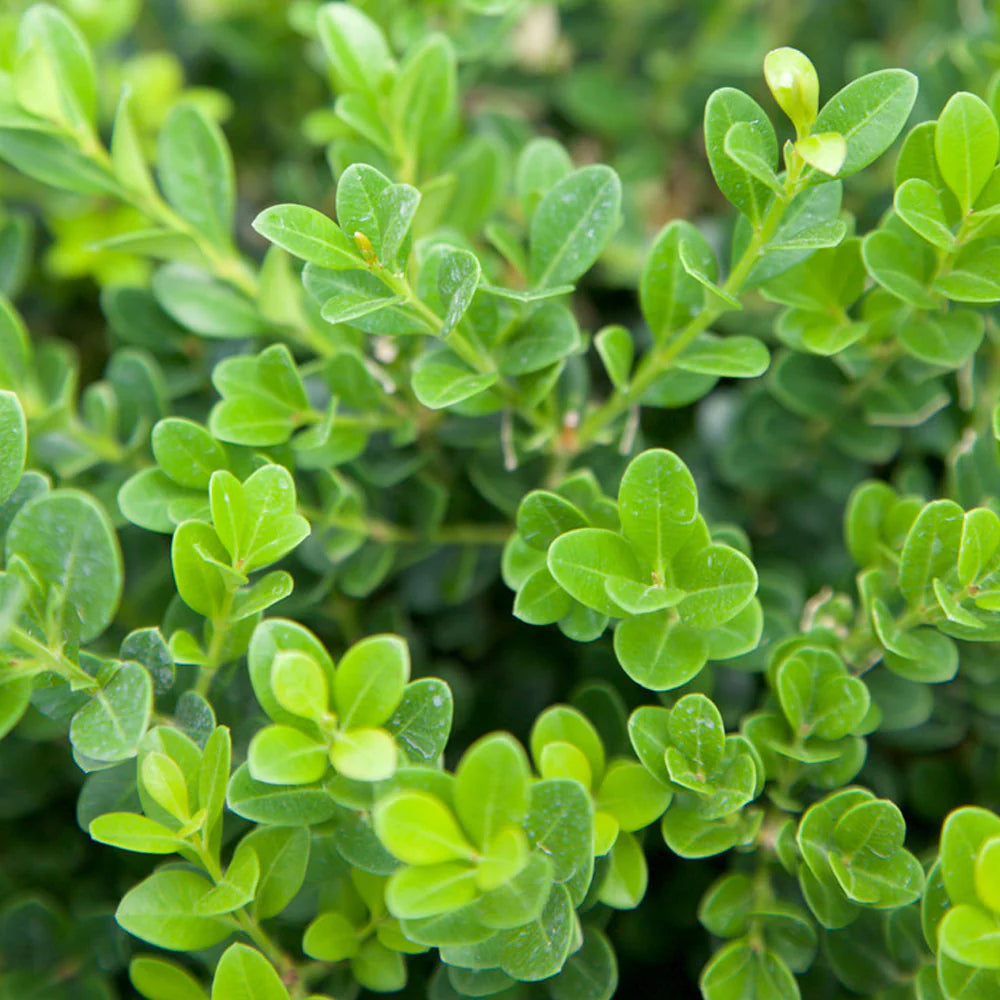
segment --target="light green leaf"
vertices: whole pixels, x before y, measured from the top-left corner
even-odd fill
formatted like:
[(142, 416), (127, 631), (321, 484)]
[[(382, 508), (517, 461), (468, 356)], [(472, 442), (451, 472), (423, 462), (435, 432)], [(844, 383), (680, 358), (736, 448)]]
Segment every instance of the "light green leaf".
[(172, 830), (144, 816), (132, 813), (121, 812), (103, 814), (90, 822), (89, 831), (92, 840), (124, 850), (150, 854), (174, 854), (183, 842)]
[(526, 756), (520, 744), (507, 734), (497, 733), (482, 738), (465, 752), (455, 773), (454, 799), (456, 812), (463, 827), (478, 846), (482, 847), (502, 829), (511, 825), (517, 826), (523, 821), (528, 809), (530, 784), (530, 770)]
[(1000, 131), (992, 111), (982, 99), (970, 93), (960, 92), (951, 97), (939, 117), (934, 137), (934, 146), (938, 167), (945, 182), (958, 199), (963, 214), (968, 214), (992, 173), (1000, 147)]
[(381, 30), (364, 12), (346, 2), (325, 3), (319, 10), (316, 21), (317, 30), (326, 56), (330, 63), (340, 92), (358, 91), (373, 96), (379, 93), (384, 76), (392, 72), (394, 66), (389, 47)]
[(179, 951), (190, 951), (210, 947), (226, 939), (235, 929), (235, 923), (228, 917), (196, 915), (195, 909), (199, 900), (212, 888), (212, 884), (204, 877), (192, 871), (175, 869), (166, 869), (155, 873), (126, 893), (117, 909), (116, 920), (129, 933), (159, 947)]
[(221, 957), (216, 968), (212, 988), (212, 1000), (288, 1000), (288, 992), (271, 963), (259, 952), (245, 945), (236, 943), (230, 946)]
[(410, 670), (409, 652), (405, 641), (398, 636), (382, 635), (367, 638), (351, 647), (339, 663), (333, 683), (334, 700), (341, 727), (347, 729), (382, 725), (392, 714), (401, 700)]
[(377, 835), (387, 849), (404, 863), (415, 865), (430, 865), (473, 857), (475, 852), (450, 810), (436, 797), (422, 791), (402, 791), (391, 794), (377, 803), (374, 812), (374, 822)]
[(330, 760), (337, 771), (345, 777), (357, 781), (380, 781), (390, 778), (396, 769), (398, 756), (395, 743), (391, 735), (381, 728), (355, 728), (338, 732), (330, 752)]
[(271, 784), (302, 785), (318, 781), (326, 774), (328, 763), (328, 750), (326, 745), (289, 726), (271, 725), (257, 732), (250, 743), (247, 761), (251, 775), (256, 780)]
[(198, 982), (186, 969), (172, 962), (147, 955), (140, 955), (133, 958), (129, 966), (129, 976), (133, 985), (140, 994), (148, 1000), (209, 1000), (208, 995)]
[(957, 243), (949, 223), (938, 191), (924, 179), (914, 177), (907, 180), (897, 188), (894, 200), (894, 206), (898, 215), (917, 234), (935, 246), (947, 252), (953, 251)]

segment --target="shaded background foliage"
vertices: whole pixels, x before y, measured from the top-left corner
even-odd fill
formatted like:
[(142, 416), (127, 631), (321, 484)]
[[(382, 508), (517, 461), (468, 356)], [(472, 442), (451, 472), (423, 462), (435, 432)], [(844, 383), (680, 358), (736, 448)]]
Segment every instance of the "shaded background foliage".
[[(357, 5), (382, 24), (399, 49), (431, 28), (446, 31), (459, 52), (463, 97), (473, 132), (498, 139), (500, 170), (512, 170), (512, 152), (534, 133), (556, 135), (579, 162), (609, 162), (624, 179), (624, 224), (577, 297), (583, 325), (640, 324), (634, 290), (649, 241), (670, 218), (691, 218), (722, 248), (734, 219), (707, 170), (701, 128), (704, 100), (717, 85), (740, 86), (764, 102), (761, 59), (775, 45), (795, 45), (816, 62), (825, 96), (863, 72), (898, 65), (917, 73), (922, 84), (913, 122), (935, 116), (956, 89), (985, 93), (1000, 62), (1000, 25), (985, 4), (944, 0), (861, 2), (716, 0), (712, 3), (567, 0), (557, 5), (526, 3), (489, 17), (456, 0), (378, 0)], [(121, 81), (131, 82), (143, 137), (150, 143), (167, 110), (182, 93), (223, 125), (237, 164), (237, 237), (254, 257), (265, 249), (248, 224), (264, 206), (289, 200), (334, 213), (328, 144), (338, 136), (313, 25), (317, 3), (262, 0), (112, 0), (100, 4), (63, 0), (98, 52), (107, 91), (101, 95), (101, 127), (109, 129)], [(732, 381), (693, 406), (644, 412), (640, 441), (677, 450), (694, 471), (710, 518), (736, 523), (748, 534), (771, 609), (795, 623), (806, 598), (827, 585), (847, 590), (853, 570), (842, 543), (841, 513), (856, 482), (875, 473), (906, 490), (937, 496), (954, 473), (949, 454), (975, 417), (954, 406), (903, 432), (897, 455), (873, 465), (841, 453), (822, 431), (809, 433), (759, 386)], [(629, 709), (642, 702), (642, 692), (623, 678), (605, 638), (594, 644), (575, 644), (552, 629), (539, 631), (510, 617), (511, 593), (499, 580), (499, 548), (467, 557), (452, 547), (416, 563), (368, 598), (332, 593), (288, 610), (334, 647), (383, 630), (407, 636), (419, 674), (443, 676), (453, 687), (457, 711), (448, 764), (480, 733), (503, 727), (525, 741), (533, 719), (551, 702), (586, 696), (587, 684), (611, 685)], [(148, 867), (144, 859), (98, 847), (75, 824), (81, 780), (58, 730), (36, 712), (0, 750), (0, 968), (56, 972), (65, 981), (40, 997), (101, 998), (132, 995), (122, 972), (131, 947), (111, 916), (119, 898)], [(69, 339), (79, 351), (85, 385), (101, 376), (111, 347), (129, 342), (100, 288), (147, 280), (150, 264), (127, 253), (88, 249), (91, 240), (132, 226), (129, 211), (110, 201), (57, 195), (6, 167), (0, 167), (0, 290), (14, 297), (35, 336)], [(969, 732), (967, 699), (960, 679), (935, 691), (937, 738), (924, 732), (926, 754), (900, 736), (875, 736), (861, 781), (905, 807), (914, 844), (931, 845), (946, 811), (965, 801), (996, 805), (997, 736), (973, 717), (969, 738), (949, 741), (948, 732)], [(652, 848), (650, 895), (640, 911), (612, 916), (607, 928), (622, 961), (621, 996), (636, 996), (642, 981), (664, 982), (685, 967), (693, 984), (710, 948), (694, 917), (697, 901), (715, 874), (712, 864), (686, 865), (663, 848)], [(166, 540), (126, 526), (121, 529), (129, 586), (118, 622), (123, 632), (158, 619), (173, 591)], [(183, 337), (155, 345), (177, 412), (202, 419), (209, 371), (227, 347)], [(866, 228), (889, 206), (893, 158), (887, 157), (848, 186), (845, 202)], [(714, 693), (731, 728), (757, 700), (758, 675), (716, 667)], [(17, 0), (0, 15), (0, 68), (9, 67), (21, 3)], [(593, 465), (612, 494), (625, 462), (612, 447), (596, 453)], [(761, 301), (740, 318), (741, 332), (769, 330), (774, 312)], [(235, 671), (219, 718), (249, 700), (249, 684)], [(489, 521), (496, 516), (481, 495), (467, 491), (468, 519)], [(120, 483), (97, 472), (82, 482), (110, 502)], [(821, 968), (801, 986), (808, 997), (835, 996)], [(427, 986), (418, 970), (405, 995), (422, 996)]]

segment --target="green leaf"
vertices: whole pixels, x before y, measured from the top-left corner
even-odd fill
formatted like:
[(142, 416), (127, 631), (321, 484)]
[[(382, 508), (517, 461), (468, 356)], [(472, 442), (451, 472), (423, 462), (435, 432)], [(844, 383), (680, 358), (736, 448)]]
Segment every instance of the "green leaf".
[(518, 590), (512, 614), (526, 623), (536, 625), (545, 625), (555, 623), (571, 612), (572, 599), (558, 583), (546, 567), (542, 566), (531, 575)]
[(13, 519), (6, 535), (6, 560), (21, 559), (28, 565), (50, 598), (63, 628), (74, 628), (83, 642), (94, 639), (109, 626), (119, 605), (123, 583), (122, 555), (109, 516), (94, 498), (82, 492), (66, 489), (40, 495), (24, 504)]
[(289, 553), (309, 534), (310, 528), (308, 521), (296, 513), (295, 484), (290, 472), (282, 465), (265, 465), (256, 470), (242, 485), (242, 500), (245, 507), (241, 512), (236, 490), (226, 491), (220, 488), (218, 505), (214, 485), (217, 480), (231, 485), (236, 480), (224, 471), (213, 474), (210, 492), (213, 516), (217, 529), (226, 517), (228, 503), (236, 504), (230, 515), (236, 521), (228, 547), (236, 568), (248, 574), (274, 563)]
[(289, 713), (301, 718), (320, 720), (329, 710), (329, 694), (327, 677), (322, 668), (308, 655), (298, 651), (290, 650), (279, 653), (273, 661), (270, 680), (271, 688), (279, 705)]
[(140, 954), (132, 959), (129, 966), (129, 977), (136, 990), (148, 1000), (209, 1000), (208, 995), (198, 982), (187, 970), (176, 964), (163, 959)]
[(357, 954), (360, 944), (358, 931), (345, 915), (336, 911), (330, 911), (322, 914), (310, 923), (305, 932), (302, 945), (304, 953), (320, 961), (337, 962), (352, 957)]
[(159, 134), (157, 149), (157, 175), (167, 201), (187, 221), (217, 246), (230, 245), (235, 207), (235, 183), (232, 156), (220, 128), (195, 105), (180, 103), (170, 111)]
[(959, 583), (966, 586), (975, 581), (993, 558), (1000, 546), (1000, 519), (994, 511), (984, 506), (968, 511), (964, 516), (958, 554), (957, 566)]
[(330, 752), (330, 761), (341, 775), (355, 781), (380, 781), (391, 777), (396, 769), (398, 757), (396, 746), (391, 735), (381, 728), (355, 728), (350, 730), (338, 732)]
[(812, 129), (814, 133), (837, 132), (843, 136), (847, 144), (846, 158), (837, 176), (846, 177), (864, 168), (884, 153), (895, 140), (904, 126), (916, 99), (918, 80), (913, 74), (901, 69), (885, 69), (868, 74), (850, 83), (830, 98), (820, 111)]
[(197, 902), (213, 887), (207, 879), (191, 870), (165, 869), (155, 873), (126, 893), (117, 909), (116, 920), (129, 933), (159, 947), (179, 951), (191, 951), (210, 947), (226, 939), (236, 928), (231, 918), (216, 916), (198, 916), (195, 912)]
[(358, 91), (374, 96), (380, 92), (382, 81), (393, 69), (393, 62), (388, 44), (380, 28), (362, 11), (347, 3), (325, 3), (319, 10), (316, 20), (316, 27), (327, 59), (330, 63), (340, 92)]
[(411, 49), (398, 74), (390, 96), (391, 129), (398, 135), (411, 163), (427, 168), (436, 162), (442, 147), (455, 130), (457, 115), (457, 82), (456, 55), (450, 40), (439, 34), (430, 34)]
[(539, 715), (532, 728), (530, 742), (532, 756), (540, 770), (544, 748), (551, 744), (569, 745), (583, 755), (593, 780), (599, 783), (605, 773), (606, 756), (604, 746), (599, 735), (592, 722), (580, 710), (564, 705), (553, 705)]
[(769, 367), (770, 355), (765, 345), (754, 337), (734, 336), (723, 338), (701, 333), (678, 357), (675, 362), (676, 367), (684, 371), (727, 377), (752, 378), (762, 375)]
[[(623, 533), (643, 559), (652, 565), (654, 573), (662, 580), (669, 560), (686, 542), (698, 513), (697, 487), (689, 470), (677, 455), (664, 449), (655, 449), (644, 452), (630, 462), (623, 475), (619, 489), (618, 500)], [(634, 573), (620, 572), (612, 575), (634, 577)]]
[(687, 593), (676, 606), (682, 622), (692, 628), (707, 629), (724, 623), (735, 616), (752, 600), (757, 588), (757, 575), (752, 563), (743, 553), (726, 545), (712, 544), (675, 564), (675, 584)]
[(90, 822), (89, 833), (93, 840), (124, 850), (150, 854), (174, 854), (183, 842), (172, 830), (144, 816), (132, 813), (121, 812), (103, 814)]
[(897, 188), (894, 200), (894, 207), (898, 215), (913, 231), (933, 245), (947, 252), (952, 252), (956, 246), (956, 240), (948, 220), (940, 195), (933, 185), (922, 179), (913, 177), (907, 180)]
[(726, 136), (736, 123), (743, 123), (748, 127), (739, 131), (739, 147), (750, 147), (755, 155), (755, 159), (773, 167), (778, 158), (778, 146), (773, 127), (765, 111), (750, 97), (741, 91), (727, 87), (715, 91), (706, 102), (704, 122), (705, 146), (713, 176), (722, 193), (756, 226), (760, 224), (772, 196), (767, 186), (752, 173), (730, 156), (725, 147)]
[(618, 760), (611, 764), (596, 796), (596, 807), (609, 811), (615, 818), (621, 829), (629, 832), (639, 830), (660, 818), (672, 799), (672, 789), (654, 776), (638, 762)]
[(702, 971), (699, 983), (705, 1000), (737, 1000), (742, 997), (753, 997), (757, 1000), (799, 1000), (800, 992), (794, 976), (780, 956), (773, 951), (756, 949), (746, 940), (738, 940), (727, 945), (715, 954)]
[(17, 396), (12, 392), (4, 390), (0, 392), (0, 439), (5, 443), (0, 455), (0, 502), (7, 499), (16, 487), (24, 470), (27, 453), (27, 427), (25, 417)]
[(261, 826), (242, 838), (232, 859), (231, 866), (243, 861), (244, 855), (253, 855), (257, 860), (260, 875), (257, 885), (253, 907), (255, 914), (262, 919), (276, 916), (286, 908), (302, 887), (308, 867), (311, 840), (309, 831), (300, 826)]
[(911, 354), (927, 364), (951, 368), (958, 368), (969, 360), (977, 351), (983, 339), (985, 328), (982, 316), (970, 310), (956, 309), (934, 316), (915, 315), (900, 330), (898, 335), (900, 344)]
[(171, 552), (171, 558), (178, 592), (184, 601), (195, 611), (209, 618), (217, 616), (224, 604), (229, 588), (228, 578), (221, 572), (218, 564), (229, 567), (230, 557), (214, 529), (202, 521), (189, 520), (180, 524), (174, 534)]
[(531, 788), (529, 811), (525, 823), (525, 829), (532, 844), (551, 861), (553, 878), (559, 883), (569, 882), (580, 870), (588, 874), (593, 865), (593, 807), (590, 795), (577, 781), (569, 779), (547, 779), (534, 782)]
[(422, 678), (407, 685), (400, 703), (384, 725), (386, 730), (393, 735), (398, 748), (403, 750), (413, 763), (435, 764), (444, 750), (451, 728), (454, 707), (451, 690), (445, 682), (437, 678)]
[(187, 784), (182, 770), (174, 760), (165, 754), (157, 752), (145, 753), (140, 763), (139, 776), (142, 787), (151, 800), (176, 819), (186, 823), (191, 814)]
[(706, 266), (706, 259), (691, 248), (687, 242), (683, 241), (678, 245), (678, 254), (682, 268), (708, 292), (708, 302), (715, 308), (726, 310), (740, 310), (742, 306), (739, 300), (715, 282), (715, 273), (716, 269), (714, 262), (710, 262), (710, 266)]
[(230, 732), (226, 727), (220, 726), (214, 728), (205, 743), (198, 781), (198, 798), (200, 807), (205, 809), (208, 827), (220, 819), (225, 805), (226, 793), (230, 775), (232, 752)]
[(712, 701), (702, 694), (689, 694), (680, 699), (671, 710), (669, 725), (669, 733), (672, 745), (692, 764), (710, 776), (721, 766), (725, 750), (725, 731), (721, 715)]
[(621, 184), (614, 171), (604, 165), (593, 165), (578, 169), (555, 183), (542, 198), (531, 220), (529, 240), (529, 279), (534, 287), (549, 288), (574, 282), (594, 264), (618, 225), (621, 200)]
[(425, 352), (414, 365), (412, 384), (414, 393), (421, 404), (431, 409), (443, 409), (478, 395), (496, 383), (498, 376), (496, 372), (481, 373), (469, 368), (459, 356), (447, 348), (442, 347)]
[(982, 99), (970, 93), (960, 92), (950, 98), (939, 116), (934, 138), (935, 155), (941, 175), (950, 190), (956, 195), (963, 214), (969, 213), (991, 174), (1000, 151), (1000, 131), (992, 111)]
[(615, 909), (624, 910), (633, 909), (638, 906), (645, 894), (648, 883), (648, 869), (645, 857), (637, 839), (632, 835), (623, 831), (618, 836), (609, 854), (609, 864), (599, 891), (598, 897), (601, 902)]
[(157, 302), (170, 317), (182, 326), (204, 337), (215, 339), (236, 339), (255, 336), (263, 332), (262, 320), (252, 302), (231, 285), (214, 279), (202, 271), (180, 263), (170, 263), (160, 268), (153, 277), (152, 289)]
[[(86, 130), (94, 125), (97, 107), (97, 82), (93, 56), (85, 38), (75, 24), (62, 12), (52, 5), (39, 3), (29, 8), (20, 20), (17, 32), (18, 69), (26, 55), (42, 61), (56, 91), (57, 117), (73, 130)], [(30, 95), (21, 92), (17, 95), (29, 109), (45, 115), (45, 108), (35, 108), (35, 102), (42, 94)]]
[(943, 577), (956, 566), (965, 513), (960, 506), (952, 501), (940, 500), (928, 504), (923, 508), (911, 527), (902, 548), (899, 567), (899, 588), (907, 600), (914, 603), (920, 602), (931, 586), (933, 579)]
[(247, 764), (242, 764), (233, 774), (227, 793), (227, 802), (230, 809), (239, 816), (257, 823), (271, 823), (291, 827), (309, 826), (329, 820), (336, 813), (336, 806), (326, 790), (318, 786), (302, 787), (281, 787), (257, 781), (251, 775)]
[(120, 188), (111, 171), (86, 156), (59, 136), (31, 128), (4, 127), (0, 124), (0, 157), (26, 175), (56, 188), (85, 195), (121, 196)]
[(549, 302), (538, 306), (517, 328), (501, 349), (499, 363), (500, 372), (505, 375), (522, 375), (538, 371), (567, 358), (580, 350), (582, 342), (578, 325), (572, 312), (561, 303)]
[(981, 849), (976, 859), (975, 870), (975, 881), (976, 891), (981, 901), (994, 913), (1000, 912), (1000, 858), (1000, 836), (987, 841)]
[(297, 729), (282, 725), (272, 725), (258, 731), (250, 742), (247, 761), (251, 775), (256, 780), (271, 784), (302, 785), (318, 781), (326, 774), (328, 763), (328, 751), (326, 746)]
[(952, 959), (965, 965), (981, 968), (1000, 969), (1000, 916), (975, 905), (960, 904), (946, 913), (938, 928), (938, 947)]
[(94, 760), (106, 762), (120, 761), (135, 756), (152, 714), (153, 686), (148, 670), (136, 663), (127, 662), (122, 664), (111, 677), (73, 717), (69, 732), (71, 742), (77, 751)]
[(260, 877), (260, 863), (255, 853), (251, 849), (235, 854), (223, 879), (217, 882), (214, 888), (199, 900), (195, 911), (200, 915), (218, 915), (232, 912), (253, 902)]
[(639, 294), (642, 313), (656, 340), (686, 325), (704, 304), (705, 294), (702, 284), (694, 279), (682, 265), (680, 257), (680, 245), (684, 243), (689, 254), (697, 258), (705, 272), (714, 277), (717, 265), (714, 254), (705, 239), (695, 227), (686, 221), (679, 220), (670, 223), (659, 233), (645, 259), (639, 285)]
[(415, 865), (430, 865), (473, 857), (474, 850), (449, 809), (436, 797), (422, 791), (402, 791), (391, 794), (377, 803), (374, 812), (374, 823), (378, 837), (389, 851), (405, 863)]
[(563, 968), (580, 928), (566, 887), (556, 885), (553, 889), (541, 913), (536, 919), (517, 928), (500, 933), (500, 967), (509, 975), (523, 982), (534, 982), (551, 977)]
[(627, 388), (634, 358), (634, 345), (631, 333), (625, 326), (613, 325), (602, 328), (595, 336), (594, 345), (611, 382), (616, 389), (622, 390)]
[(935, 281), (934, 288), (953, 301), (975, 303), (992, 303), (1000, 301), (1000, 280), (997, 276), (1000, 265), (1000, 245), (992, 242), (984, 244), (978, 242), (960, 249), (950, 270)]
[(766, 141), (762, 142), (761, 130), (750, 122), (738, 121), (726, 131), (722, 150), (733, 162), (744, 169), (749, 175), (772, 191), (780, 198), (784, 199), (784, 189), (774, 169), (774, 155), (776, 151), (776, 143), (772, 148)]
[(386, 889), (386, 904), (390, 912), (398, 918), (416, 919), (434, 916), (458, 909), (475, 899), (477, 892), (475, 877), (476, 869), (465, 862), (448, 861), (411, 868), (404, 868), (390, 876)]
[(887, 229), (882, 229), (868, 234), (862, 242), (862, 253), (866, 268), (874, 279), (890, 292), (919, 309), (932, 309), (935, 301), (926, 287), (932, 275), (932, 254), (925, 244), (915, 245), (913, 240), (907, 241), (897, 232)]
[(523, 541), (532, 547), (544, 552), (557, 537), (570, 531), (587, 526), (589, 522), (585, 514), (574, 504), (558, 494), (543, 490), (533, 490), (520, 501), (517, 513), (517, 529)]
[(359, 232), (368, 238), (376, 257), (381, 255), (382, 235), (378, 212), (380, 198), (391, 185), (390, 179), (373, 167), (361, 162), (349, 166), (338, 178), (336, 190), (336, 207), (338, 224), (347, 240), (352, 241)]
[(529, 806), (530, 770), (526, 756), (520, 744), (507, 734), (499, 733), (481, 738), (465, 752), (455, 773), (454, 799), (456, 812), (464, 829), (478, 846), (483, 847), (508, 825), (518, 826), (524, 819)]
[(602, 931), (592, 926), (585, 926), (582, 946), (570, 956), (561, 972), (550, 980), (547, 987), (553, 1000), (612, 1000), (618, 984), (618, 968), (614, 949)]
[(1000, 817), (982, 808), (967, 806), (951, 812), (943, 823), (940, 847), (941, 871), (948, 897), (952, 904), (979, 904), (975, 875), (975, 862), (982, 848), (987, 842), (1000, 835)]
[(264, 210), (252, 221), (253, 228), (268, 240), (295, 256), (319, 266), (336, 270), (364, 267), (365, 262), (353, 239), (346, 235), (337, 224), (321, 213), (305, 206), (290, 204), (281, 204)]
[(147, 156), (133, 110), (133, 91), (123, 87), (115, 116), (110, 149), (114, 173), (124, 188), (138, 194), (145, 199), (155, 199), (157, 194)]
[(216, 968), (212, 986), (212, 1000), (288, 1000), (289, 994), (271, 963), (259, 952), (245, 945), (236, 943), (230, 946), (221, 957)]
[(469, 308), (480, 280), (482, 271), (478, 258), (468, 250), (444, 246), (438, 248), (435, 257), (438, 296), (446, 311), (441, 328), (436, 332), (438, 336), (445, 337), (452, 331)]
[(518, 158), (515, 181), (517, 196), (526, 217), (531, 217), (540, 199), (557, 183), (569, 174), (574, 168), (570, 156), (559, 142), (549, 137), (534, 137), (524, 146)]
[(170, 417), (158, 422), (154, 428), (151, 437), (151, 445), (154, 457), (162, 470), (174, 482), (184, 487), (201, 490), (206, 489), (213, 472), (226, 467), (227, 463), (225, 452), (204, 427), (190, 420)]
[(795, 149), (808, 165), (831, 177), (837, 176), (846, 158), (847, 146), (843, 136), (835, 132), (815, 133), (799, 140), (795, 145)]
[(339, 663), (333, 683), (334, 700), (341, 727), (346, 729), (382, 725), (393, 713), (401, 700), (410, 670), (409, 653), (405, 641), (398, 636), (382, 635), (367, 638), (351, 647)]
[(603, 529), (581, 528), (561, 535), (552, 542), (547, 555), (548, 568), (556, 580), (570, 595), (587, 607), (609, 616), (621, 616), (623, 610), (606, 594), (605, 581), (618, 577), (636, 580), (640, 578), (640, 569), (632, 549), (620, 535)]
[(651, 690), (662, 691), (682, 686), (696, 676), (708, 660), (708, 647), (706, 638), (700, 633), (677, 621), (674, 611), (658, 611), (624, 619), (616, 629), (614, 639), (615, 654), (624, 671), (635, 682)]

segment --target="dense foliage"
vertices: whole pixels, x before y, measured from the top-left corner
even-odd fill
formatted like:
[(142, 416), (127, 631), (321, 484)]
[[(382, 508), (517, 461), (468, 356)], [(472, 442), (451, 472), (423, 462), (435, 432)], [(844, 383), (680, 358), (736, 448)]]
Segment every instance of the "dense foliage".
[(905, 0), (876, 4), (482, 0), (216, 0), (14, 3), (0, 24), (0, 1000), (346, 1000), (366, 991), (436, 999), (609, 1000), (661, 983), (708, 1000), (992, 1000), (1000, 996), (1000, 360), (1000, 49), (997, 19), (979, 4)]

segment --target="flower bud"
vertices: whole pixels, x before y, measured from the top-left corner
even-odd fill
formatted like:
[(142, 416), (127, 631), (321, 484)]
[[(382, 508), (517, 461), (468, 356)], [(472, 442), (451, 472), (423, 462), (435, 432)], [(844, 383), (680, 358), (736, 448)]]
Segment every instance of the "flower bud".
[(804, 54), (793, 48), (785, 47), (770, 51), (764, 59), (764, 73), (767, 84), (776, 102), (793, 123), (800, 138), (806, 135), (817, 117), (819, 88), (818, 79), (814, 66)]

